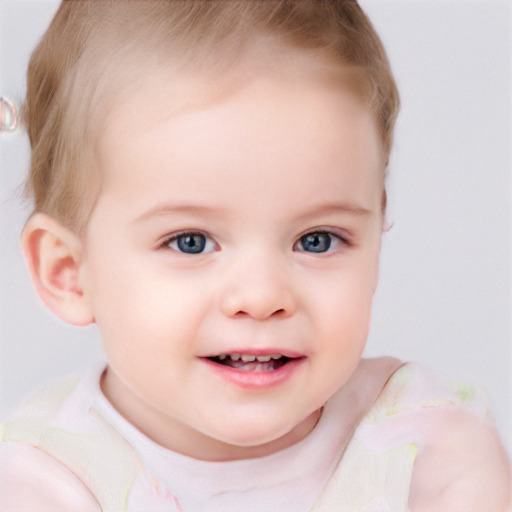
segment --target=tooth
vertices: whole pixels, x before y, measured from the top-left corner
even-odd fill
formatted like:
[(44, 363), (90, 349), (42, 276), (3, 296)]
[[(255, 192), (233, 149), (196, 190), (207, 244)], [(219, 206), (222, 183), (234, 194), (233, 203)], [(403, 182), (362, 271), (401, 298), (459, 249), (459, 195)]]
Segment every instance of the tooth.
[(221, 360), (225, 360), (227, 357), (227, 355), (225, 354), (221, 354), (221, 355), (217, 357)]
[(241, 357), (242, 356), (238, 353), (232, 353), (234, 354), (230, 354), (230, 358), (235, 361), (238, 361)]
[(270, 355), (271, 359), (275, 359), (276, 360), (281, 358), (282, 357), (281, 354), (272, 354)]
[(241, 356), (242, 361), (245, 362), (252, 362), (256, 360), (256, 356), (252, 355), (245, 354)]
[(257, 356), (256, 359), (260, 362), (266, 362), (270, 361), (271, 357), (270, 355), (267, 355), (263, 356)]

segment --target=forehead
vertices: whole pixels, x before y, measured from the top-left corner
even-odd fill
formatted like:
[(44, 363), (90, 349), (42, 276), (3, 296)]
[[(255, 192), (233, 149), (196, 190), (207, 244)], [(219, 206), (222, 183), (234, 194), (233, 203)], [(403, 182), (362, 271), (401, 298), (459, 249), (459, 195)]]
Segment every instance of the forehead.
[(220, 199), (228, 189), (236, 194), (250, 183), (271, 201), (271, 194), (265, 184), (274, 187), (277, 195), (283, 190), (306, 197), (314, 189), (318, 195), (326, 193), (318, 188), (317, 169), (325, 169), (323, 188), (340, 189), (340, 178), (355, 173), (362, 175), (349, 186), (364, 190), (369, 180), (379, 188), (383, 178), (380, 143), (372, 113), (362, 97), (354, 89), (358, 76), (356, 71), (302, 59), (283, 61), (283, 66), (237, 68), (229, 75), (186, 73), (174, 78), (170, 72), (157, 72), (146, 77), (144, 86), (124, 97), (112, 111), (100, 137), (97, 152), (104, 190), (122, 189), (127, 205), (151, 201), (159, 194), (163, 201), (178, 191), (184, 201), (208, 202), (213, 188)]
[(135, 111), (140, 122), (147, 120), (154, 121), (153, 105), (162, 114), (167, 116), (189, 110), (200, 109), (240, 92), (262, 77), (280, 81), (291, 87), (298, 86), (302, 83), (316, 84), (326, 88), (330, 86), (334, 92), (344, 95), (351, 93), (369, 106), (371, 101), (372, 92), (366, 72), (360, 67), (341, 62), (339, 58), (315, 50), (292, 47), (276, 38), (265, 38), (259, 37), (238, 51), (231, 53), (224, 48), (212, 49), (211, 54), (190, 59), (163, 50), (150, 55), (144, 50), (126, 55), (113, 65), (105, 72), (105, 81), (112, 82), (112, 87), (105, 85), (105, 97), (115, 96), (105, 110), (110, 118), (121, 115), (123, 110)]
[[(301, 95), (299, 91), (316, 89), (326, 100), (317, 102), (319, 108), (333, 98), (351, 98), (346, 104), (353, 104), (371, 114), (368, 80), (363, 70), (357, 67), (333, 62), (315, 52), (298, 50), (281, 45), (274, 48), (275, 43), (264, 42), (252, 45), (236, 62), (219, 60), (213, 65), (207, 63), (199, 69), (197, 65), (191, 67), (176, 65), (145, 66), (145, 73), (132, 81), (129, 87), (116, 91), (116, 99), (112, 104), (105, 121), (101, 144), (104, 148), (111, 142), (109, 135), (142, 131), (146, 127), (191, 113), (198, 112), (234, 99), (246, 104), (269, 101), (265, 94), (257, 96), (262, 84), (274, 84), (284, 91), (289, 105), (295, 101), (298, 107), (305, 108), (304, 101), (306, 95)], [(289, 113), (293, 120), (293, 107)], [(349, 112), (341, 112), (346, 116)]]

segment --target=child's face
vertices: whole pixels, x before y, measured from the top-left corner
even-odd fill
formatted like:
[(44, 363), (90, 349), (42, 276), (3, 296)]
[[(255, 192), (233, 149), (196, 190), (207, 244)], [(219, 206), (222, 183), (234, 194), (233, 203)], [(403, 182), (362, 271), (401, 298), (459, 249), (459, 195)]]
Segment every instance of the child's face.
[(89, 298), (110, 365), (102, 386), (113, 404), (141, 430), (164, 446), (200, 458), (225, 459), (249, 456), (252, 448), (282, 438), (281, 447), (303, 425), (303, 436), (318, 417), (321, 406), (349, 379), (359, 362), (368, 333), (371, 304), (377, 280), (381, 230), (383, 182), (380, 145), (372, 113), (351, 93), (316, 75), (312, 64), (286, 79), (270, 72), (227, 94), (205, 101), (204, 88), (199, 81), (186, 92), (187, 107), (170, 114), (175, 94), (153, 76), (152, 91), (143, 89), (114, 111), (100, 140), (97, 153), (103, 184), (84, 237), (85, 292)]

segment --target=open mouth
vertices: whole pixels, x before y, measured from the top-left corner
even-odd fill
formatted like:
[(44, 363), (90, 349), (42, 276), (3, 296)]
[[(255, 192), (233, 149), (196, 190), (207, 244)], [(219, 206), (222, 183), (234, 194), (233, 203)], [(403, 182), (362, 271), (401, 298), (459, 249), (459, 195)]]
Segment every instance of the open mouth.
[(279, 354), (258, 355), (233, 353), (234, 354), (222, 354), (218, 356), (208, 357), (209, 360), (217, 364), (245, 371), (272, 371), (281, 368), (293, 359)]

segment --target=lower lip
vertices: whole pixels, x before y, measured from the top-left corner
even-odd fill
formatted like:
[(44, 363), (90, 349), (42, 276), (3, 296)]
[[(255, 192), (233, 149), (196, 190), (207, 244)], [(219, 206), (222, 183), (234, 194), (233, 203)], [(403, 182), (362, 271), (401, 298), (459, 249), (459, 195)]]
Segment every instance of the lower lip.
[(296, 372), (301, 368), (305, 361), (304, 357), (293, 359), (278, 369), (266, 371), (259, 371), (243, 370), (216, 363), (204, 357), (203, 361), (209, 365), (217, 375), (229, 383), (245, 389), (266, 389), (280, 385), (291, 379)]

